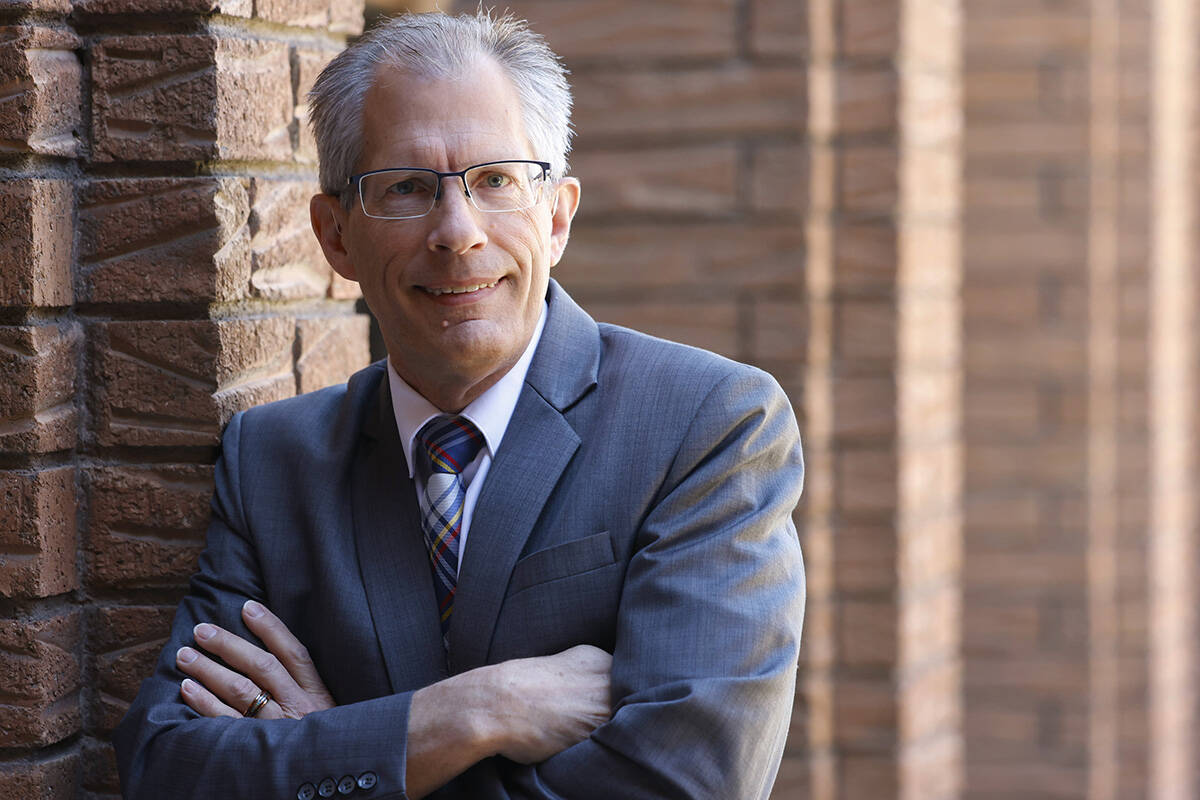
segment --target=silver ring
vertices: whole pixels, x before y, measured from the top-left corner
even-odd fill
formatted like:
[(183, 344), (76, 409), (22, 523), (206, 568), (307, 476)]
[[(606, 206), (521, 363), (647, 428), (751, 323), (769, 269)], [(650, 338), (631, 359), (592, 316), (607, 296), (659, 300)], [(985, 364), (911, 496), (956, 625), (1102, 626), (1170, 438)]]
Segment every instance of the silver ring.
[(267, 690), (263, 689), (258, 694), (244, 713), (244, 718), (254, 718), (261, 710), (271, 699), (271, 695)]

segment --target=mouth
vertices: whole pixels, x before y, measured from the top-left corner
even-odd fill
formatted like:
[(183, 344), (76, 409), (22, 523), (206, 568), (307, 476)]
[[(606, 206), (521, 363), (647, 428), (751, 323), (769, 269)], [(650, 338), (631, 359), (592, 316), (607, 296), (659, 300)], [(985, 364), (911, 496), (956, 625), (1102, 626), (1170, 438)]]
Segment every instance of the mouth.
[(470, 295), (496, 286), (499, 281), (499, 279), (489, 282), (477, 283), (459, 286), (447, 286), (441, 287), (423, 286), (419, 287), (425, 292), (436, 297), (448, 295)]

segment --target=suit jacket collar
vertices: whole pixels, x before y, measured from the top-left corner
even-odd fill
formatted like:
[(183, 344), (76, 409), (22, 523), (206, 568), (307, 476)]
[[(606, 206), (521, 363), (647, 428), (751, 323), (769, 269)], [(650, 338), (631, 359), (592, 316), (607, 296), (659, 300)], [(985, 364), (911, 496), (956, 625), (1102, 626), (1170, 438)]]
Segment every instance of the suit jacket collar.
[(581, 442), (563, 414), (596, 384), (600, 358), (599, 332), (595, 322), (551, 279), (547, 297), (549, 308), (545, 328), (506, 434), (494, 459), (474, 512), (470, 540), (460, 567), (447, 659), (443, 660), (429, 561), (423, 543), (415, 495), (398, 437), (383, 365), (374, 365), (381, 383), (363, 422), (364, 443), (355, 466), (355, 523), (362, 573), (393, 690), (401, 692), (415, 672), (420, 686), (441, 679), (447, 664), (451, 675), (486, 664), (491, 638), (514, 566), (547, 501)]

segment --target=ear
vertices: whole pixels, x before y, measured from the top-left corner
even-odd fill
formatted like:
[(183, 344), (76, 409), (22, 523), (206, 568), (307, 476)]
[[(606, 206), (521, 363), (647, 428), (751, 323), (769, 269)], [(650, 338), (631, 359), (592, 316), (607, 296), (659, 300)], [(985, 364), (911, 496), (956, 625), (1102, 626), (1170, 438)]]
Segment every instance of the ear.
[(557, 182), (552, 213), (552, 222), (550, 248), (550, 267), (557, 265), (561, 259), (568, 241), (572, 220), (579, 206), (581, 189), (579, 180), (570, 176)]
[(348, 223), (348, 215), (341, 205), (340, 200), (332, 195), (322, 193), (313, 196), (310, 201), (310, 219), (313, 230), (328, 262), (338, 274), (349, 280), (357, 280), (355, 268), (345, 246), (344, 231)]

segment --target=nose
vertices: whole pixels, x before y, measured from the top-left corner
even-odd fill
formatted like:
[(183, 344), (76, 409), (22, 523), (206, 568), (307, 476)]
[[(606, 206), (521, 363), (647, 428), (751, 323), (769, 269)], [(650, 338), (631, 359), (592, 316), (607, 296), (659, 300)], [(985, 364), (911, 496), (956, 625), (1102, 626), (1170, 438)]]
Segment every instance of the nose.
[(444, 184), (435, 208), (427, 215), (431, 222), (427, 242), (429, 249), (436, 251), (447, 251), (462, 255), (475, 248), (481, 248), (487, 244), (487, 236), (480, 223), (480, 213), (467, 198), (462, 180), (453, 180)]

